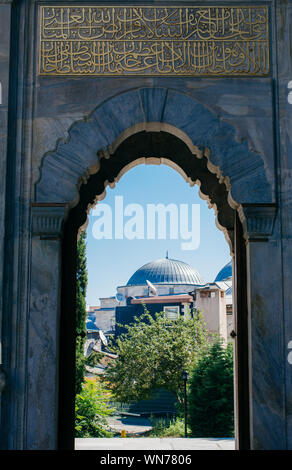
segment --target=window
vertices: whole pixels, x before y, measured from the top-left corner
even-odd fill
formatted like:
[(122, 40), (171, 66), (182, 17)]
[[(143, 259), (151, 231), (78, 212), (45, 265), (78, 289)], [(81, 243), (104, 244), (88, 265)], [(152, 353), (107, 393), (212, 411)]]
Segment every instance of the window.
[(232, 315), (233, 311), (232, 310), (232, 304), (227, 304), (226, 307), (226, 311), (227, 315)]
[(200, 297), (202, 298), (206, 298), (211, 296), (211, 293), (208, 291), (200, 291)]
[(179, 317), (179, 306), (165, 306), (163, 310), (164, 310), (165, 314), (166, 317), (172, 320), (173, 320)]

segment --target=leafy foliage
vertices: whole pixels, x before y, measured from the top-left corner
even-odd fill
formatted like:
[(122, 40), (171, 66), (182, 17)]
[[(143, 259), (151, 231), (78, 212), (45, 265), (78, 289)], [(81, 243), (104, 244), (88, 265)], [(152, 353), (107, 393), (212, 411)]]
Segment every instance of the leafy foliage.
[(104, 353), (97, 351), (92, 350), (89, 355), (86, 359), (86, 365), (90, 366), (91, 367), (95, 367), (100, 361), (104, 356)]
[(75, 436), (81, 438), (111, 437), (112, 434), (106, 429), (107, 425), (106, 418), (112, 414), (114, 410), (108, 405), (110, 398), (110, 393), (106, 387), (102, 384), (98, 378), (96, 379), (86, 379), (82, 385), (81, 392), (76, 395), (75, 406)]
[(86, 292), (88, 279), (86, 263), (86, 233), (84, 230), (81, 234), (77, 244), (77, 264), (76, 287), (76, 336), (77, 334), (76, 343), (76, 364), (75, 387), (75, 393), (80, 393), (84, 378), (85, 372), (86, 359), (84, 355), (84, 349), (86, 338)]
[[(159, 418), (151, 419), (152, 429), (146, 437), (185, 437), (185, 429), (184, 418), (180, 417), (169, 419), (163, 418)], [(190, 429), (188, 429), (188, 435), (190, 435)]]
[(151, 391), (162, 387), (175, 393), (179, 401), (183, 393), (183, 383), (180, 375), (184, 369), (188, 370), (194, 365), (206, 347), (207, 339), (207, 331), (200, 314), (196, 312), (187, 319), (182, 316), (175, 320), (166, 319), (164, 312), (157, 313), (153, 318), (145, 308), (144, 314), (134, 320), (133, 324), (125, 326), (126, 331), (117, 339), (117, 343), (113, 350), (118, 356), (116, 362), (108, 366), (106, 372), (107, 380), (111, 383), (114, 396), (121, 402), (127, 402), (134, 400), (149, 399)]
[(233, 384), (233, 345), (229, 343), (226, 348), (220, 341), (217, 341), (210, 346), (208, 353), (199, 360), (191, 375), (189, 391), (189, 423), (194, 437), (231, 437), (234, 435)]

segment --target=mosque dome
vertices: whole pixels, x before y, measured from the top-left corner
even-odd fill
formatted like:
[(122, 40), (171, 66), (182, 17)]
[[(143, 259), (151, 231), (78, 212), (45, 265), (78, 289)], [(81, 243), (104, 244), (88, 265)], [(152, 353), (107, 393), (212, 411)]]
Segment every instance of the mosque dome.
[(225, 265), (219, 272), (216, 277), (214, 282), (218, 282), (226, 280), (232, 277), (232, 263), (231, 261)]
[(181, 284), (200, 285), (205, 284), (198, 272), (188, 264), (184, 262), (166, 257), (166, 258), (157, 259), (142, 266), (132, 275), (127, 284), (127, 286), (146, 285), (146, 280), (150, 281), (153, 284)]

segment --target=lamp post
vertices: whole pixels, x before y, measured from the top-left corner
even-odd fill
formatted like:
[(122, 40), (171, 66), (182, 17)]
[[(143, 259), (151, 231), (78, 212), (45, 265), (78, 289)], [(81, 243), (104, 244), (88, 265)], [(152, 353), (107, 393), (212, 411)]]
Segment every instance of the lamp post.
[(183, 371), (182, 374), (182, 379), (184, 382), (184, 413), (185, 431), (185, 439), (187, 436), (187, 390), (186, 386), (188, 377), (188, 373), (187, 371)]

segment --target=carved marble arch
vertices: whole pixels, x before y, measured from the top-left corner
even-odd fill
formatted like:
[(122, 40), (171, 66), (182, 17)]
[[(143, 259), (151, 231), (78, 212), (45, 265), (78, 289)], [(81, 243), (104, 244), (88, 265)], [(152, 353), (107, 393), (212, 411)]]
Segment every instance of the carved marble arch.
[[(208, 196), (217, 211), (219, 225), (229, 231), (230, 225), (224, 219), (222, 205), (227, 198), (229, 204), (225, 214), (230, 213), (230, 208), (237, 210), (244, 227), (245, 235), (265, 237), (271, 235), (275, 213), (272, 188), (267, 176), (264, 161), (261, 155), (250, 150), (247, 141), (239, 142), (236, 137), (236, 131), (233, 126), (223, 121), (204, 105), (188, 95), (172, 89), (162, 88), (139, 88), (122, 93), (109, 99), (95, 109), (87, 118), (72, 125), (68, 132), (68, 138), (58, 142), (56, 150), (48, 153), (44, 156), (35, 193), (35, 205), (64, 205), (71, 209), (78, 204), (82, 185), (90, 182), (90, 176), (97, 174), (104, 167), (108, 166), (125, 141), (135, 135), (143, 132), (155, 135), (166, 133), (183, 142), (189, 153), (189, 160), (205, 166), (210, 179), (195, 177), (188, 166), (190, 162), (176, 163), (186, 176), (188, 182), (201, 184), (201, 194)], [(223, 199), (217, 198), (213, 195), (213, 184), (216, 179), (218, 188), (224, 188), (225, 194)], [(150, 157), (163, 158), (162, 163), (169, 163), (169, 157), (163, 152), (157, 157), (153, 151), (147, 157), (148, 163)], [(121, 167), (109, 182), (114, 185), (114, 178), (118, 179)], [(132, 160), (146, 156), (142, 152)], [(105, 179), (104, 184), (109, 184)], [(104, 192), (105, 186), (100, 193)]]
[[(228, 201), (228, 192), (224, 183), (213, 173), (208, 169), (208, 159), (200, 149), (193, 146), (186, 136), (183, 140), (181, 133), (167, 125), (162, 126), (158, 123), (150, 123), (137, 126), (133, 129), (129, 129), (115, 141), (109, 153), (100, 154), (100, 162), (98, 171), (87, 180), (85, 184), (79, 187), (79, 203), (71, 211), (78, 221), (77, 225), (81, 224), (79, 231), (85, 228), (88, 221), (87, 216), (92, 208), (100, 201), (106, 197), (106, 190), (107, 186), (114, 188), (124, 174), (136, 166), (143, 164), (166, 165), (177, 171), (191, 187), (196, 184), (200, 186), (199, 193), (200, 197), (207, 201), (209, 207), (215, 210), (217, 227), (223, 231), (232, 252), (233, 244), (234, 211)], [(151, 180), (148, 185), (151, 187)]]
[(263, 157), (249, 148), (248, 142), (238, 142), (235, 128), (223, 121), (204, 105), (186, 94), (165, 88), (138, 88), (115, 96), (97, 107), (87, 118), (72, 125), (68, 132), (68, 139), (59, 141), (55, 150), (46, 154), (43, 158), (38, 181), (35, 186), (35, 195), (32, 210), (33, 257), (31, 274), (34, 285), (45, 285), (38, 290), (47, 292), (48, 273), (40, 271), (40, 253), (56, 243), (55, 257), (59, 256), (59, 265), (54, 267), (53, 279), (59, 279), (55, 275), (56, 269), (60, 276), (59, 289), (53, 285), (51, 290), (56, 296), (56, 318), (61, 318), (58, 326), (60, 346), (58, 408), (59, 448), (73, 448), (74, 422), (74, 381), (75, 367), (74, 360), (76, 332), (72, 312), (76, 312), (76, 250), (78, 230), (85, 224), (90, 207), (103, 197), (107, 186), (116, 184), (125, 172), (135, 165), (141, 163), (158, 163), (167, 164), (178, 170), (189, 184), (199, 184), (201, 193), (216, 210), (218, 222), (232, 246), (234, 231), (234, 271), (238, 326), (237, 349), (237, 374), (238, 418), (237, 423), (240, 448), (249, 448), (249, 376), (247, 296), (247, 289), (251, 287), (247, 282), (246, 251), (243, 238), (267, 238), (272, 234), (275, 212), (271, 183), (267, 176)]

